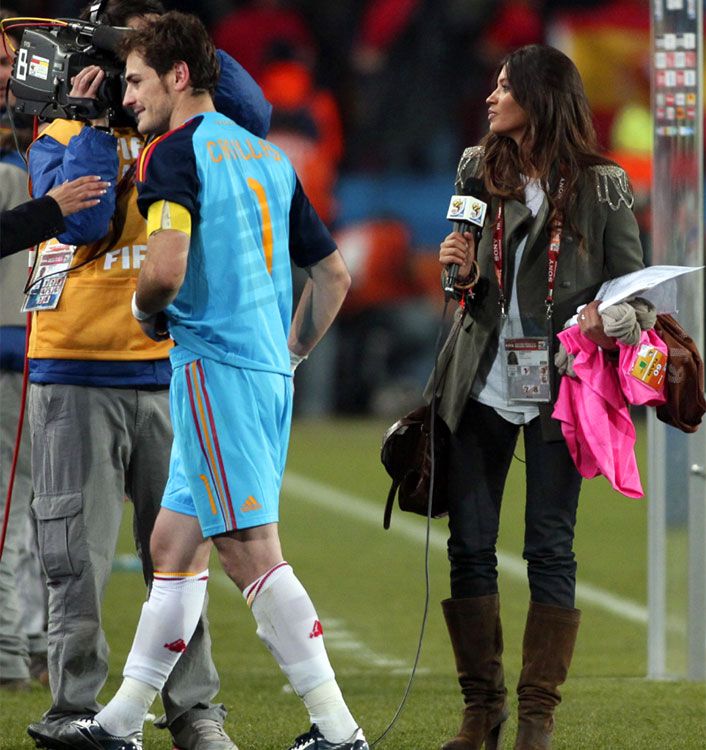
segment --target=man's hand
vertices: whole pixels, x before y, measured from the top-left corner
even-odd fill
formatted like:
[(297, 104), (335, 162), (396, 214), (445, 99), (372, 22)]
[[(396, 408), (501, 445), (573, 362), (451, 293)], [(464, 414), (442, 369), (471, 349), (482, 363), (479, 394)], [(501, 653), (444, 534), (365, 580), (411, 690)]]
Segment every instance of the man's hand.
[[(98, 66), (92, 65), (83, 69), (71, 79), (72, 87), (68, 97), (95, 99), (101, 84), (105, 77), (105, 72)], [(105, 116), (91, 121), (93, 125), (107, 127), (109, 122)]]
[(58, 204), (62, 214), (68, 216), (81, 210), (95, 206), (100, 202), (100, 197), (105, 194), (111, 183), (103, 182), (100, 176), (84, 176), (62, 184), (48, 191), (47, 195), (53, 198)]
[(132, 294), (131, 303), (131, 311), (133, 316), (137, 321), (142, 329), (144, 334), (155, 341), (162, 341), (169, 337), (168, 326), (168, 320), (164, 312), (161, 310), (151, 314), (140, 309), (136, 301), (137, 293)]
[(162, 341), (169, 338), (168, 324), (166, 316), (163, 312), (159, 312), (142, 321), (138, 321), (144, 333), (150, 338), (155, 341)]

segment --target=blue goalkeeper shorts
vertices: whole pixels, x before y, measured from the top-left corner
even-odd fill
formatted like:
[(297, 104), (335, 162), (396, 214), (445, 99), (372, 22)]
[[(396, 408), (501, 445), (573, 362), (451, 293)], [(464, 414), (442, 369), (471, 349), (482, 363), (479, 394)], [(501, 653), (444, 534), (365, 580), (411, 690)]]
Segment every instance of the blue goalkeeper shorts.
[(170, 410), (174, 433), (169, 475), (161, 507), (198, 518), (205, 538), (229, 531), (254, 527), (279, 521), (279, 497), (290, 435), (292, 407), (292, 379), (282, 374), (238, 368), (203, 357), (174, 367), (170, 389)]

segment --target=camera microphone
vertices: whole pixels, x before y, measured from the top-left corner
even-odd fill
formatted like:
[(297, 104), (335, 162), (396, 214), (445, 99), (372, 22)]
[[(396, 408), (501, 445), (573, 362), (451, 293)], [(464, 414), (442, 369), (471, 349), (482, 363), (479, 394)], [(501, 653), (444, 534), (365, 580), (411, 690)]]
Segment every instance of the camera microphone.
[(117, 53), (121, 42), (124, 37), (131, 29), (125, 28), (114, 27), (102, 24), (95, 27), (92, 38), (92, 42), (95, 47), (117, 55)]
[(85, 37), (90, 44), (95, 48), (117, 55), (121, 41), (127, 32), (132, 30), (126, 27), (115, 27), (104, 24), (98, 24), (82, 21), (71, 21), (67, 23), (67, 28)]
[[(462, 234), (468, 231), (472, 231), (474, 235), (476, 253), (481, 236), (487, 210), (487, 203), (488, 197), (482, 178), (467, 178), (463, 184), (461, 194), (452, 195), (446, 218), (453, 222), (453, 230)], [(453, 294), (455, 284), (459, 269), (459, 264), (448, 264), (444, 289), (447, 294)]]

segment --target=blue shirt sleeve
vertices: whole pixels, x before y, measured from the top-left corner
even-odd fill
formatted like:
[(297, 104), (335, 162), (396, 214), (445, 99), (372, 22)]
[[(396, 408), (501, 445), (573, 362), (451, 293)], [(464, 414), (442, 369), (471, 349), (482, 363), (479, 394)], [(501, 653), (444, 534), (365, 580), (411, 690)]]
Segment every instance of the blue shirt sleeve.
[(266, 138), (269, 131), (272, 109), (272, 105), (268, 102), (259, 86), (245, 69), (235, 60), (222, 50), (217, 50), (217, 54), (220, 65), (220, 75), (217, 84), (214, 99), (216, 110), (233, 120), (238, 124), (259, 137)]
[(330, 254), (336, 249), (336, 244), (327, 228), (321, 220), (306, 195), (297, 176), (290, 208), (290, 256), (296, 265), (303, 268), (314, 264)]
[(105, 181), (110, 182), (110, 186), (98, 205), (75, 213), (65, 218), (66, 230), (57, 238), (66, 244), (83, 245), (98, 241), (108, 233), (116, 202), (115, 191), (118, 169), (117, 140), (108, 133), (85, 126), (79, 134), (73, 137), (66, 146), (47, 135), (41, 136), (31, 147), (29, 153), (29, 172), (32, 183), (33, 197), (41, 197), (54, 187), (64, 182), (88, 175), (99, 175)]
[(173, 202), (182, 206), (190, 212), (193, 223), (199, 220), (199, 203), (198, 198), (200, 186), (193, 147), (192, 135), (202, 118), (196, 117), (185, 126), (171, 132), (151, 148), (148, 143), (142, 158), (146, 161), (138, 167), (138, 206), (143, 217), (147, 218), (149, 207), (152, 203), (162, 200)]

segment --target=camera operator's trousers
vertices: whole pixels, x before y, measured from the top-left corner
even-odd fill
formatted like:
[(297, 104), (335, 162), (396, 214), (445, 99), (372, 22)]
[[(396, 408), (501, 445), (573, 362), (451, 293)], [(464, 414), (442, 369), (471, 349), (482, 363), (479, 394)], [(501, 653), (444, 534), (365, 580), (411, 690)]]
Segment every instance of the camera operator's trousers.
[[(0, 678), (20, 680), (30, 678), (30, 658), (46, 654), (45, 614), (46, 610), (46, 588), (37, 557), (36, 540), (33, 526), (30, 522), (30, 505), (32, 494), (29, 429), (25, 422), (17, 461), (10, 515), (0, 567)], [(7, 490), (10, 476), (15, 443), (22, 387), (22, 373), (8, 370), (0, 370), (0, 515), (4, 515)]]
[[(108, 649), (101, 622), (101, 602), (112, 566), (125, 499), (131, 500), (134, 507), (133, 531), (146, 582), (151, 579), (152, 571), (148, 542), (159, 508), (167, 476), (172, 437), (167, 390), (31, 384), (29, 401), (34, 497), (32, 509), (36, 522), (41, 561), (49, 586), (48, 659), (52, 704), (44, 719), (49, 722), (98, 712), (97, 697), (108, 675)], [(210, 703), (220, 687), (211, 652), (205, 607), (193, 638), (167, 682), (162, 694), (168, 726), (181, 716), (189, 723), (195, 718), (213, 718), (223, 722), (224, 707)], [(127, 618), (130, 631), (139, 618), (139, 601), (132, 601), (133, 609), (105, 612), (107, 618)]]

